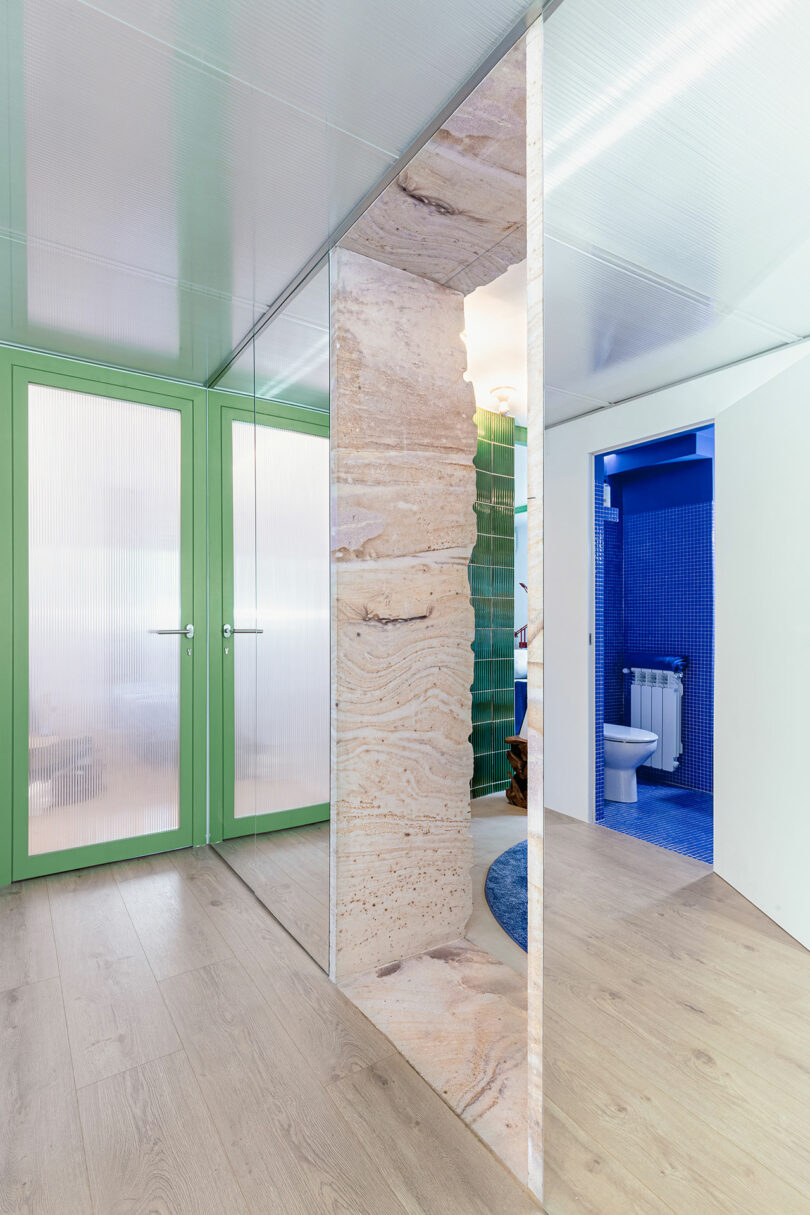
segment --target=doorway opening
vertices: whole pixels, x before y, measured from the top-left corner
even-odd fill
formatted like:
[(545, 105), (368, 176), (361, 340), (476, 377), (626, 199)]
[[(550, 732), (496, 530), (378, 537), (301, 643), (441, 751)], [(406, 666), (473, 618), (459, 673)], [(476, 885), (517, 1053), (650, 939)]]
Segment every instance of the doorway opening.
[(708, 863), (713, 861), (714, 549), (714, 429), (711, 425), (599, 455), (594, 463), (595, 587), (595, 819), (607, 827)]

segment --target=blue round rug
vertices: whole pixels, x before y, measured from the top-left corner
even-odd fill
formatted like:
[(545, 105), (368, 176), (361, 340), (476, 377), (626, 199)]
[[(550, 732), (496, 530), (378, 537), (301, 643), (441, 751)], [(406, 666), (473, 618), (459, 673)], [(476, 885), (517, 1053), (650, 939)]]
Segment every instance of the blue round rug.
[(492, 913), (506, 932), (523, 950), (527, 951), (528, 890), (527, 869), (527, 842), (523, 841), (513, 846), (498, 857), (489, 868), (485, 883), (485, 897)]

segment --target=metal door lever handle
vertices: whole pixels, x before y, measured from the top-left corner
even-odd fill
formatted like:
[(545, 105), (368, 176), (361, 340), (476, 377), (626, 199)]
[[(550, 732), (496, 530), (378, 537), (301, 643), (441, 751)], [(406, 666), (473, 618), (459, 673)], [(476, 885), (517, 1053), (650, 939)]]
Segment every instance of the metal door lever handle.
[(162, 635), (184, 635), (187, 639), (192, 639), (194, 635), (194, 628), (193, 624), (188, 624), (185, 628), (175, 629), (158, 629), (153, 631), (156, 633)]
[(261, 634), (264, 632), (263, 628), (235, 628), (227, 623), (223, 625), (222, 631), (224, 639), (236, 634)]

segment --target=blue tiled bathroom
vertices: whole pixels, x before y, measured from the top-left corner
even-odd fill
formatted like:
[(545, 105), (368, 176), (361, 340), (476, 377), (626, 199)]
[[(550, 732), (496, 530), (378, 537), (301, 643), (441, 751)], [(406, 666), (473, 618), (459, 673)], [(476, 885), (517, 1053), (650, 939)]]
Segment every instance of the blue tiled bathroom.
[(707, 427), (613, 452), (595, 459), (594, 509), (595, 675), (595, 818), (606, 827), (711, 864), (713, 857), (713, 699), (714, 659), (713, 516), (713, 427)]

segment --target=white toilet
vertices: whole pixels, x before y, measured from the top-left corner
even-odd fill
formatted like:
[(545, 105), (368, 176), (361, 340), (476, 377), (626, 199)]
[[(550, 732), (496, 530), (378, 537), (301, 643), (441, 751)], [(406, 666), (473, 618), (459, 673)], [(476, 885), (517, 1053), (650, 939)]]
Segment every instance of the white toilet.
[(654, 733), (634, 727), (604, 723), (604, 796), (606, 800), (624, 803), (633, 803), (637, 801), (637, 768), (653, 755), (658, 743), (658, 736)]

